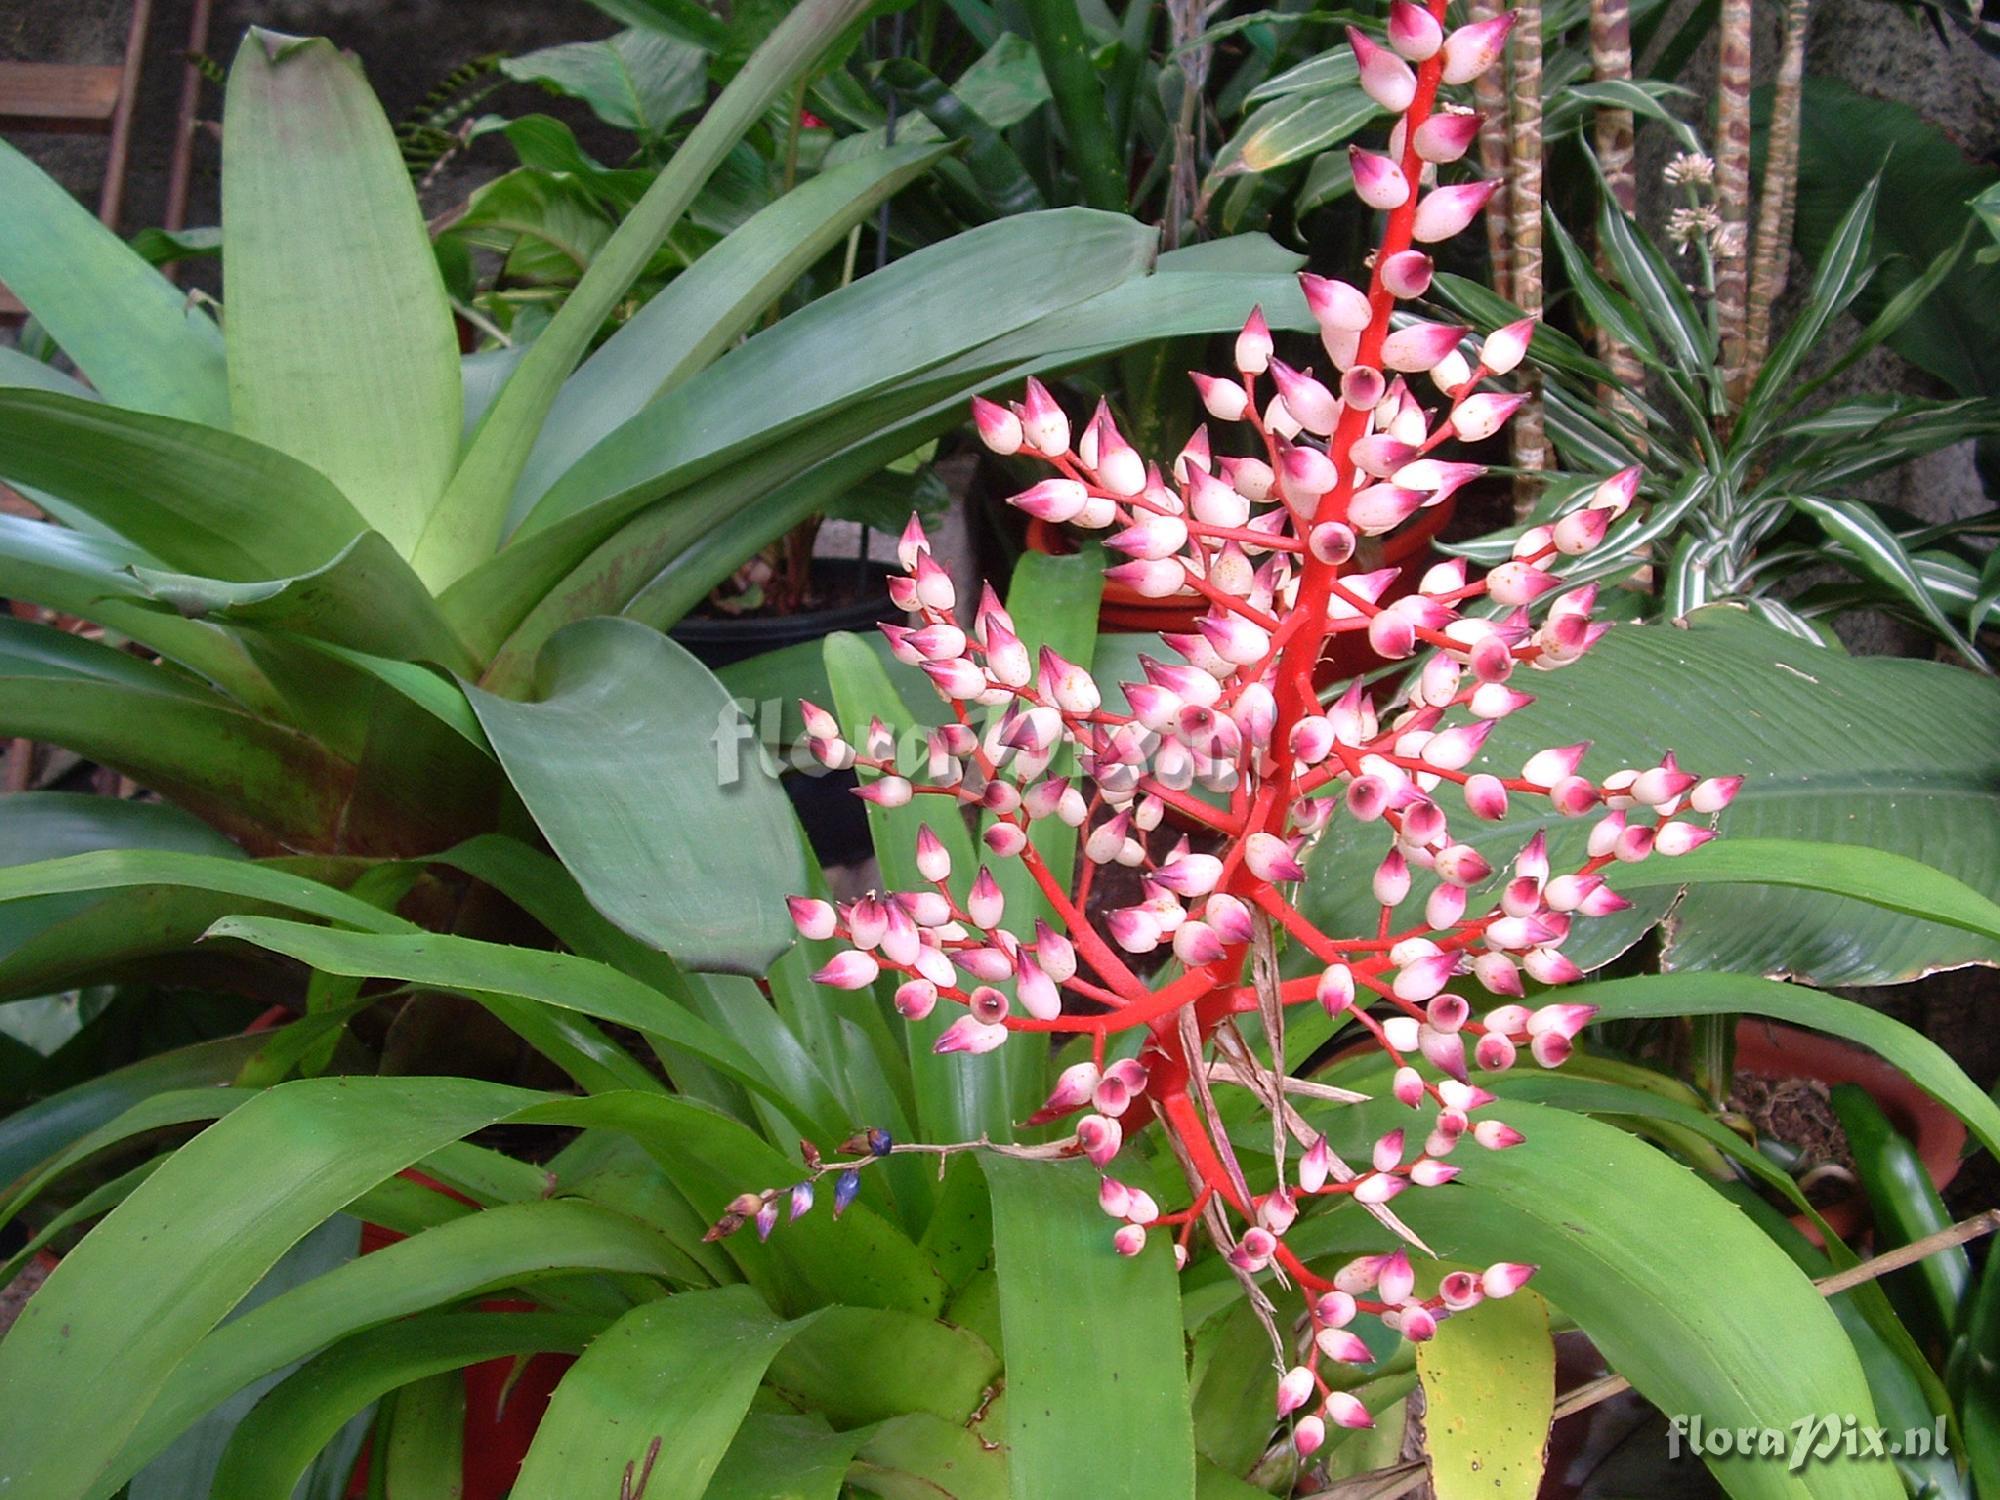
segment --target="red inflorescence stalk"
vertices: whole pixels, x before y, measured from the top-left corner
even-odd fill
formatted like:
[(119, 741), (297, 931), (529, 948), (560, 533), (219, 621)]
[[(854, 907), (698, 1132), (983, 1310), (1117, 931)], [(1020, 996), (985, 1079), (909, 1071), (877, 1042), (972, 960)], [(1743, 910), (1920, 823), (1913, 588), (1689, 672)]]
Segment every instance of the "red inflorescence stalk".
[[(1522, 361), (1533, 327), (1518, 322), (1471, 346), (1467, 329), (1391, 316), (1430, 285), (1427, 245), (1471, 224), (1492, 185), (1436, 181), (1475, 138), (1477, 120), (1437, 99), (1497, 62), (1508, 18), (1444, 32), (1445, 0), (1392, 0), (1387, 46), (1353, 32), (1363, 88), (1399, 118), (1386, 156), (1356, 150), (1356, 191), (1386, 217), (1367, 290), (1310, 274), (1300, 279), (1331, 367), (1327, 381), (1280, 361), (1259, 311), (1236, 340), (1232, 375), (1194, 378), (1212, 420), (1244, 429), (1243, 453), (1224, 456), (1201, 428), (1165, 472), (1135, 454), (1102, 403), (1081, 432), (1036, 380), (1017, 404), (973, 403), (981, 438), (997, 453), (1044, 460), (1050, 475), (1013, 500), (1038, 518), (1100, 531), (1126, 559), (1108, 574), (1148, 595), (1206, 602), (1197, 631), (1166, 635), (1116, 709), (1091, 674), (1046, 649), (1033, 659), (990, 588), (964, 620), (951, 581), (913, 519), (891, 591), (913, 623), (885, 628), (893, 654), (928, 675), (954, 715), (929, 736), (920, 779), (896, 760), (893, 734), (878, 722), (856, 747), (826, 710), (804, 704), (808, 737), (824, 765), (869, 771), (862, 795), (885, 807), (937, 796), (941, 818), (983, 810), (992, 858), (1020, 860), (1059, 921), (1011, 930), (1000, 886), (984, 868), (968, 886), (927, 826), (915, 851), (926, 886), (840, 903), (792, 898), (801, 935), (846, 945), (816, 975), (823, 984), (859, 989), (891, 975), (899, 1012), (920, 1020), (942, 1003), (961, 1008), (936, 1050), (985, 1053), (1020, 1032), (1088, 1035), (1094, 1057), (1067, 1070), (1033, 1123), (1079, 1115), (1065, 1150), (1108, 1170), (1130, 1132), (1157, 1119), (1188, 1174), (1188, 1204), (1170, 1212), (1107, 1173), (1102, 1198), (1120, 1253), (1139, 1253), (1151, 1227), (1174, 1226), (1177, 1260), (1201, 1221), (1246, 1276), (1276, 1265), (1307, 1298), (1303, 1357), (1279, 1395), (1301, 1453), (1368, 1413), (1319, 1377), (1320, 1362), (1369, 1359), (1347, 1323), (1363, 1311), (1420, 1340), (1456, 1310), (1517, 1289), (1533, 1268), (1503, 1262), (1419, 1298), (1406, 1251), (1362, 1257), (1325, 1277), (1294, 1255), (1284, 1237), (1309, 1199), (1349, 1198), (1414, 1243), (1388, 1204), (1404, 1190), (1449, 1184), (1461, 1142), (1502, 1150), (1522, 1138), (1499, 1118), (1473, 1118), (1494, 1097), (1472, 1080), (1522, 1059), (1557, 1067), (1592, 1014), (1589, 1005), (1524, 1002), (1525, 978), (1549, 986), (1582, 977), (1562, 950), (1575, 921), (1623, 908), (1602, 874), (1610, 865), (1697, 848), (1727, 804), (1740, 779), (1698, 779), (1673, 761), (1583, 777), (1583, 744), (1540, 749), (1512, 776), (1475, 768), (1493, 724), (1532, 703), (1515, 674), (1567, 666), (1599, 638), (1591, 586), (1562, 591), (1553, 563), (1594, 550), (1636, 497), (1637, 470), (1610, 475), (1556, 521), (1526, 530), (1507, 560), (1475, 579), (1460, 562), (1439, 563), (1388, 604), (1396, 570), (1360, 566), (1361, 546), (1485, 472), (1478, 464), (1431, 456), (1445, 442), (1480, 443), (1501, 430), (1520, 398), (1488, 386)], [(1288, 1106), (1282, 1054), (1258, 1077), (1225, 1023), (1240, 1013), (1309, 1003), (1357, 1023), (1394, 1065), (1393, 1094), (1428, 1122), (1422, 1138), (1384, 1133), (1364, 1168), (1348, 1164)], [(1379, 921), (1358, 936), (1324, 933), (1289, 899), (1310, 846), (1335, 819), (1381, 826), (1388, 846), (1372, 880)], [(1301, 1149), (1267, 1192), (1252, 1192), (1202, 1105), (1210, 1080), (1257, 1088)], [(1451, 800), (1475, 820), (1499, 820), (1524, 797), (1591, 824), (1584, 861), (1558, 873), (1538, 831), (1501, 872), (1452, 831)], [(1379, 657), (1413, 663), (1396, 699), (1379, 705), (1359, 681), (1327, 699), (1316, 683), (1330, 636), (1362, 630)], [(1260, 980), (1251, 959), (1261, 924), (1313, 959), (1318, 973)], [(1047, 817), (1079, 830), (1079, 873), (1049, 868), (1027, 836)], [(1139, 903), (1096, 911), (1091, 881), (1113, 863), (1142, 873)], [(811, 1208), (811, 1179), (837, 1170), (836, 1212), (853, 1196), (856, 1164), (811, 1155), (809, 1182), (791, 1190), (793, 1214)], [(733, 1203), (717, 1232), (777, 1224), (778, 1188)], [(1139, 1056), (1105, 1066), (1107, 1038), (1142, 1028)], [(1157, 984), (1132, 967), (1147, 954), (1171, 960)], [(1192, 832), (1161, 852), (1169, 816)], [(1426, 410), (1413, 384), (1421, 377), (1443, 401)], [(1078, 774), (1050, 771), (1067, 749)], [(1460, 989), (1490, 996), (1481, 1015)], [(1415, 912), (1414, 879), (1433, 879)]]

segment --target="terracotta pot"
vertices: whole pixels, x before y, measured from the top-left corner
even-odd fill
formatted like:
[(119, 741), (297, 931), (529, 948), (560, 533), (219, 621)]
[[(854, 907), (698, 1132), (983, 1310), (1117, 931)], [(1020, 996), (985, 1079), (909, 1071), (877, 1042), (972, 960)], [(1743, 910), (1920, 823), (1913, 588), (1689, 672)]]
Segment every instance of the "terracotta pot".
[[(1766, 1079), (1803, 1078), (1829, 1084), (1852, 1083), (1868, 1091), (1897, 1130), (1909, 1138), (1937, 1188), (1948, 1186), (1960, 1167), (1966, 1132), (1963, 1122), (1891, 1064), (1871, 1052), (1825, 1036), (1756, 1017), (1744, 1017), (1736, 1028), (1736, 1070)], [(1842, 1239), (1850, 1239), (1867, 1225), (1870, 1216), (1865, 1196), (1858, 1190), (1821, 1210), (1822, 1217)], [(1791, 1223), (1816, 1244), (1821, 1244), (1818, 1232), (1804, 1216), (1794, 1216)]]
[[(1154, 600), (1124, 585), (1106, 580), (1100, 611), (1100, 629), (1106, 632), (1151, 634), (1192, 631), (1208, 607), (1197, 594)], [(1435, 541), (1452, 517), (1457, 502), (1455, 497), (1419, 513), (1409, 525), (1382, 541), (1379, 567), (1397, 566), (1404, 570), (1381, 597), (1385, 604), (1413, 592), (1426, 566), (1435, 556)], [(1364, 632), (1354, 631), (1331, 637), (1315, 678), (1322, 687), (1375, 669), (1386, 664), (1369, 646)], [(1025, 542), (1031, 550), (1048, 555), (1066, 555), (1077, 549), (1068, 532), (1039, 518), (1028, 519)]]
[[(469, 1366), (461, 1372), (466, 1389), (461, 1500), (502, 1500), (511, 1490), (557, 1384), (575, 1360), (571, 1355), (542, 1353), (530, 1356), (516, 1375), (516, 1360), (505, 1357)], [(371, 1253), (406, 1237), (377, 1224), (362, 1224), (360, 1253)], [(399, 1175), (462, 1202), (473, 1201), (412, 1168)], [(532, 1311), (534, 1303), (487, 1298), (479, 1304), (482, 1311), (497, 1313)], [(365, 1495), (370, 1456), (365, 1449), (351, 1479), (349, 1496)]]

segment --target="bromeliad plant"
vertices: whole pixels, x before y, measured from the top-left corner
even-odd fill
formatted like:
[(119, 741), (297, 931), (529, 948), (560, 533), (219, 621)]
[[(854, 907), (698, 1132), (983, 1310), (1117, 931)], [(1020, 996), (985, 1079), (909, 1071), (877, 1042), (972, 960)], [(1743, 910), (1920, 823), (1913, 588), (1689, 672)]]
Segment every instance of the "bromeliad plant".
[[(1039, 382), (1013, 407), (976, 403), (980, 434), (997, 454), (1032, 454), (1055, 472), (1013, 501), (1037, 517), (1109, 531), (1108, 545), (1130, 557), (1106, 575), (1158, 596), (1192, 585), (1210, 604), (1197, 633), (1167, 636), (1118, 711), (1089, 672), (1045, 646), (1036, 661), (990, 590), (966, 613), (915, 521), (904, 535), (898, 601), (919, 623), (884, 628), (896, 657), (925, 672), (951, 713), (907, 759), (878, 719), (856, 747), (825, 708), (802, 705), (814, 753), (829, 768), (869, 771), (862, 795), (883, 810), (937, 807), (913, 838), (918, 884), (841, 903), (795, 896), (790, 912), (803, 938), (845, 944), (815, 978), (846, 990), (896, 975), (895, 1009), (917, 1023), (952, 1008), (933, 1050), (976, 1055), (1069, 1033), (1090, 1043), (1029, 1124), (1085, 1113), (1055, 1152), (1084, 1155), (1106, 1172), (1099, 1195), (1121, 1254), (1139, 1255), (1152, 1233), (1170, 1229), (1179, 1265), (1201, 1226), (1247, 1280), (1273, 1266), (1305, 1295), (1304, 1355), (1278, 1388), (1302, 1457), (1322, 1446), (1326, 1423), (1366, 1425), (1366, 1407), (1322, 1378), (1320, 1364), (1375, 1358), (1348, 1325), (1361, 1310), (1417, 1342), (1453, 1313), (1517, 1290), (1533, 1268), (1503, 1261), (1420, 1290), (1405, 1250), (1365, 1256), (1324, 1277), (1285, 1243), (1313, 1200), (1353, 1200), (1408, 1243), (1425, 1246), (1388, 1205), (1405, 1190), (1449, 1184), (1461, 1141), (1500, 1151), (1523, 1140), (1504, 1120), (1473, 1117), (1495, 1097), (1472, 1080), (1517, 1062), (1561, 1065), (1592, 1006), (1523, 1002), (1528, 990), (1582, 977), (1561, 951), (1574, 922), (1628, 906), (1604, 881), (1606, 867), (1699, 848), (1741, 778), (1697, 778), (1671, 756), (1594, 781), (1577, 774), (1586, 745), (1544, 747), (1514, 777), (1466, 771), (1496, 723), (1533, 702), (1521, 680), (1575, 661), (1600, 637), (1591, 587), (1559, 595), (1538, 622), (1528, 607), (1558, 585), (1541, 564), (1592, 550), (1632, 502), (1635, 468), (1605, 478), (1587, 505), (1519, 540), (1512, 558), (1475, 580), (1460, 562), (1432, 567), (1407, 599), (1378, 604), (1396, 572), (1357, 562), (1362, 545), (1484, 472), (1437, 450), (1494, 436), (1522, 399), (1484, 386), (1520, 364), (1531, 325), (1495, 331), (1466, 365), (1460, 327), (1391, 319), (1397, 304), (1427, 289), (1432, 245), (1467, 227), (1485, 198), (1482, 184), (1423, 186), (1473, 139), (1475, 116), (1434, 113), (1437, 89), (1484, 73), (1505, 41), (1505, 19), (1444, 34), (1441, 15), (1398, 0), (1389, 17), (1394, 52), (1358, 40), (1363, 86), (1401, 116), (1387, 156), (1356, 151), (1356, 183), (1387, 219), (1368, 291), (1310, 274), (1301, 279), (1338, 380), (1331, 386), (1279, 360), (1260, 314), (1238, 336), (1231, 375), (1193, 377), (1213, 418), (1247, 428), (1249, 453), (1223, 457), (1204, 427), (1164, 472), (1140, 458), (1102, 407), (1079, 435)], [(1283, 1041), (1287, 1006), (1352, 1017), (1390, 1060), (1398, 1103), (1438, 1110), (1425, 1135), (1387, 1129), (1356, 1168), (1297, 1112)], [(1321, 931), (1290, 900), (1307, 846), (1338, 817), (1382, 826), (1390, 846), (1372, 875), (1379, 920), (1352, 937)], [(1498, 820), (1517, 799), (1594, 822), (1581, 864), (1558, 870), (1537, 832), (1494, 893), (1492, 864), (1453, 832), (1458, 818)], [(1391, 661), (1432, 653), (1391, 702), (1355, 682), (1327, 705), (1315, 677), (1328, 637), (1352, 630)], [(1113, 1174), (1130, 1133), (1155, 1118), (1188, 1181), (1188, 1203), (1171, 1211)], [(1246, 1088), (1271, 1112), (1275, 1178), (1253, 1188), (1214, 1109), (1214, 1083)], [(981, 809), (990, 856), (1025, 870), (1031, 901), (1012, 902), (988, 867), (967, 882), (935, 828)], [(774, 1231), (785, 1190), (742, 1195), (712, 1232)], [(811, 1210), (815, 1177), (837, 1171), (836, 1209), (857, 1189), (857, 1165), (808, 1159), (814, 1175), (788, 1192), (792, 1218)], [(1104, 899), (1116, 867), (1138, 871), (1140, 900)], [(1413, 865), (1439, 878), (1419, 913), (1406, 909)], [(1278, 942), (1307, 954), (1315, 972), (1281, 979)], [(1411, 383), (1422, 376), (1447, 399), (1427, 412)], [(1239, 1020), (1258, 1019), (1269, 1059), (1259, 1059)], [(1189, 830), (1164, 851), (1156, 834), (1169, 818)], [(1141, 973), (1169, 956), (1179, 971), (1155, 983)], [(1462, 990), (1494, 997), (1481, 1016)]]

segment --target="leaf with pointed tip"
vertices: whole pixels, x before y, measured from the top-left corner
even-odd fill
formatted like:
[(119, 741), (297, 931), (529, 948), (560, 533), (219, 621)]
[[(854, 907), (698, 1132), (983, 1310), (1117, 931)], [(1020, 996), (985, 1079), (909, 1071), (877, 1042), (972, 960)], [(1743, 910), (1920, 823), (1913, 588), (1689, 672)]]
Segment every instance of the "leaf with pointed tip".
[(472, 659), (417, 576), (381, 532), (363, 532), (323, 566), (295, 577), (235, 583), (135, 566), (132, 573), (149, 594), (188, 618), (210, 618), (267, 630), (299, 633), (353, 651), (404, 662), (431, 661), (459, 673), (477, 670)]
[(367, 523), (324, 475), (261, 443), (203, 426), (50, 393), (0, 389), (0, 478), (53, 493), (168, 565), (208, 577), (252, 581), (306, 572), (322, 565), (367, 528)]
[(648, 1475), (648, 1487), (665, 1496), (702, 1494), (749, 1408), (766, 1366), (785, 1344), (811, 1325), (812, 1317), (781, 1324), (748, 1287), (693, 1291), (635, 1308), (595, 1340), (558, 1386), (511, 1492), (516, 1500), (564, 1500), (580, 1492), (609, 1494), (624, 1475)]
[(535, 340), (483, 419), (439, 504), (433, 510), (413, 559), (423, 577), (450, 584), (489, 559), (502, 537), (516, 483), (563, 384), (615, 306), (727, 153), (795, 78), (825, 51), (840, 31), (866, 9), (868, 0), (802, 0), (748, 61), (699, 122), (634, 210), (624, 219), (542, 334)]
[(494, 750), (543, 833), (599, 910), (628, 933), (671, 954), (685, 967), (759, 975), (794, 939), (781, 897), (804, 886), (804, 874), (790, 805), (739, 726), (737, 709), (721, 686), (682, 646), (631, 620), (597, 619), (571, 625), (549, 641), (539, 661), (539, 700), (521, 704), (472, 688), (468, 693)]
[(386, 118), (355, 61), (324, 39), (295, 39), (253, 27), (238, 50), (228, 83), (223, 126), (224, 281), (231, 404), (237, 429), (324, 473), (401, 555), (408, 557), (457, 463), (462, 401), (458, 353), (450, 307), (412, 183)]
[(0, 219), (0, 277), (107, 399), (119, 405), (227, 429), (230, 419), (222, 334), (208, 314), (133, 251), (61, 187), (12, 146), (0, 140), (0, 196), (10, 207)]

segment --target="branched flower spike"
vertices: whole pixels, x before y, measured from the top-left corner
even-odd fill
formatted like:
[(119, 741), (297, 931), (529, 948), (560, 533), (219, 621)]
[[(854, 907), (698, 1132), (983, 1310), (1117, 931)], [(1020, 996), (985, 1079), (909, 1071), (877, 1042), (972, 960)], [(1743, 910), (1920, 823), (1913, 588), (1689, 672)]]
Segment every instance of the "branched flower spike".
[[(1284, 363), (1256, 311), (1236, 341), (1233, 371), (1192, 377), (1210, 418), (1244, 434), (1227, 444), (1200, 430), (1168, 467), (1146, 464), (1103, 406), (1079, 428), (1036, 380), (1015, 404), (973, 403), (980, 437), (995, 453), (1035, 457), (1050, 472), (1012, 502), (1034, 516), (1101, 532), (1123, 558), (1107, 575), (1150, 596), (1195, 595), (1208, 606), (1195, 632), (1167, 635), (1119, 693), (1047, 648), (1032, 657), (991, 589), (968, 611), (913, 521), (892, 592), (913, 623), (884, 629), (896, 656), (927, 674), (954, 716), (931, 736), (920, 782), (897, 765), (885, 726), (850, 745), (830, 713), (804, 705), (813, 750), (829, 768), (864, 767), (863, 796), (888, 807), (934, 798), (938, 821), (983, 809), (991, 861), (1019, 860), (1062, 923), (1024, 925), (984, 867), (968, 882), (927, 827), (914, 851), (926, 885), (844, 903), (793, 899), (799, 932), (845, 945), (816, 978), (849, 989), (894, 976), (896, 1008), (912, 1020), (951, 1008), (937, 1051), (978, 1053), (1080, 1032), (1094, 1057), (1068, 1069), (1032, 1123), (1073, 1118), (1073, 1134), (1031, 1154), (1085, 1156), (1105, 1173), (1100, 1201), (1125, 1255), (1168, 1232), (1180, 1264), (1200, 1223), (1244, 1277), (1274, 1267), (1305, 1299), (1298, 1346), (1278, 1399), (1302, 1455), (1369, 1414), (1320, 1370), (1370, 1358), (1349, 1323), (1364, 1313), (1419, 1341), (1454, 1312), (1521, 1287), (1534, 1268), (1505, 1262), (1420, 1295), (1407, 1250), (1360, 1257), (1327, 1278), (1294, 1255), (1285, 1237), (1310, 1199), (1348, 1197), (1421, 1250), (1389, 1205), (1401, 1192), (1450, 1184), (1462, 1145), (1500, 1151), (1520, 1142), (1474, 1077), (1525, 1062), (1557, 1067), (1593, 1011), (1586, 1004), (1526, 1003), (1523, 975), (1546, 987), (1581, 977), (1562, 949), (1576, 921), (1625, 907), (1603, 877), (1608, 866), (1697, 848), (1739, 783), (1684, 772), (1671, 756), (1594, 781), (1580, 772), (1585, 744), (1539, 749), (1512, 776), (1470, 770), (1495, 723), (1532, 703), (1522, 680), (1577, 660), (1601, 635), (1590, 586), (1561, 593), (1553, 562), (1592, 551), (1635, 499), (1637, 470), (1611, 475), (1565, 516), (1522, 535), (1508, 560), (1475, 579), (1460, 561), (1438, 563), (1398, 598), (1396, 569), (1361, 565), (1362, 546), (1485, 472), (1438, 449), (1493, 438), (1522, 399), (1488, 383), (1521, 363), (1532, 327), (1516, 323), (1473, 344), (1466, 329), (1390, 315), (1431, 280), (1426, 244), (1457, 234), (1477, 216), (1493, 184), (1437, 180), (1476, 135), (1477, 117), (1437, 106), (1440, 84), (1465, 85), (1497, 61), (1506, 19), (1443, 31), (1444, 6), (1394, 2), (1385, 46), (1354, 34), (1363, 88), (1400, 117), (1383, 154), (1355, 151), (1357, 191), (1387, 218), (1367, 289), (1310, 274), (1300, 278), (1328, 359), (1324, 373)], [(1309, 1004), (1352, 1019), (1392, 1063), (1395, 1099), (1436, 1112), (1422, 1133), (1390, 1130), (1360, 1164), (1344, 1161), (1287, 1102), (1296, 1091), (1338, 1094), (1253, 1059), (1231, 1018)], [(1379, 826), (1385, 850), (1372, 880), (1379, 922), (1355, 936), (1322, 933), (1292, 902), (1309, 847), (1335, 819)], [(1253, 1192), (1200, 1104), (1211, 1081), (1253, 1089), (1300, 1150), (1268, 1192)], [(1558, 871), (1539, 832), (1500, 871), (1457, 832), (1464, 820), (1498, 820), (1524, 801), (1591, 824), (1583, 863)], [(1329, 637), (1355, 632), (1410, 672), (1394, 700), (1378, 703), (1359, 681), (1323, 698), (1315, 679)], [(1127, 1139), (1157, 1120), (1189, 1184), (1172, 1210), (1119, 1180), (1114, 1166)], [(1048, 867), (1027, 834), (1051, 817), (1080, 831), (1079, 872)], [(1090, 902), (1094, 873), (1111, 863), (1139, 871), (1142, 900), (1100, 912)], [(1252, 956), (1280, 930), (1317, 972), (1284, 980)], [(719, 1228), (776, 1224), (780, 1189), (742, 1197)], [(789, 1211), (811, 1207), (811, 1178), (833, 1171), (850, 1199), (858, 1168), (813, 1158)], [(1138, 1056), (1106, 1064), (1109, 1037), (1142, 1032)], [(1074, 748), (1077, 777), (1049, 773), (1063, 748)], [(1421, 905), (1410, 900), (1416, 870), (1437, 878)], [(1194, 834), (1164, 849), (1166, 819)]]

